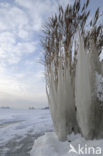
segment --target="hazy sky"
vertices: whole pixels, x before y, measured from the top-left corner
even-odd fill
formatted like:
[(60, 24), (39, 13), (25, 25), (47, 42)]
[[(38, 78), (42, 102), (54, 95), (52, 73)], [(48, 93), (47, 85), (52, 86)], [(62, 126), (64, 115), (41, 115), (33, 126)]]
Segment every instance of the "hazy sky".
[[(69, 2), (70, 3), (74, 2), (71, 0), (18, 0), (0, 0), (0, 106), (4, 106), (9, 105), (12, 107), (21, 107), (26, 108), (30, 106), (34, 106), (36, 107), (43, 106), (47, 104), (47, 100), (45, 90), (44, 75), (44, 71), (43, 67), (40, 63), (40, 58), (42, 54), (42, 50), (40, 46), (40, 39), (41, 25), (47, 20), (48, 16), (53, 14), (57, 9), (58, 3), (65, 5)], [(103, 7), (103, 0), (91, 0), (90, 6), (92, 10), (95, 10), (97, 6)]]

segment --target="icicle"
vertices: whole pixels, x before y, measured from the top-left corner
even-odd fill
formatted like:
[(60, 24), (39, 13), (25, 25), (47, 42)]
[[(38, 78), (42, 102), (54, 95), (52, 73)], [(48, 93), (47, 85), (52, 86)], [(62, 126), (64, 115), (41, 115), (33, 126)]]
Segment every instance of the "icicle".
[(102, 59), (101, 66), (101, 73), (103, 77), (103, 61)]
[[(75, 103), (74, 93), (72, 80), (71, 79), (69, 63), (67, 67), (66, 64), (62, 69), (62, 60), (61, 60), (58, 67), (58, 80), (57, 84), (55, 83), (52, 66), (51, 69), (49, 79), (49, 92), (48, 96), (50, 107), (51, 112), (54, 124), (54, 127), (57, 134), (60, 140), (65, 140), (68, 134), (71, 133), (73, 132), (71, 131), (77, 132), (78, 128), (77, 127), (76, 118), (75, 107), (74, 103)], [(57, 85), (57, 89), (56, 87)]]
[(92, 79), (94, 74), (91, 67), (89, 53), (88, 55), (86, 49), (84, 49), (84, 44), (82, 36), (81, 36), (79, 32), (79, 49), (77, 65), (76, 72), (76, 79), (75, 84), (76, 82), (75, 94), (76, 98), (77, 114), (77, 118), (79, 125), (80, 128), (82, 133), (85, 138), (92, 138), (94, 137), (95, 123), (94, 112), (95, 114), (95, 107), (96, 106), (92, 107), (92, 102), (93, 92), (96, 92), (92, 90), (94, 83), (94, 81), (92, 85), (91, 86), (91, 81), (93, 81), (93, 79)]

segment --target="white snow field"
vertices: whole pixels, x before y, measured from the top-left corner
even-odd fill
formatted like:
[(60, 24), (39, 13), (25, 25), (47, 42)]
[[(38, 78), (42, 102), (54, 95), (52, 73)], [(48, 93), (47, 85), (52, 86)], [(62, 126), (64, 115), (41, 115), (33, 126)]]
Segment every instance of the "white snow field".
[(42, 136), (40, 137), (36, 140), (30, 153), (31, 153), (31, 156), (103, 156), (103, 140), (98, 140), (88, 141), (86, 140), (82, 137), (79, 134), (75, 135), (73, 133), (69, 136), (68, 137), (68, 141), (64, 142), (60, 142), (57, 137), (55, 133), (53, 132), (49, 132)]
[(30, 156), (29, 152), (31, 149), (33, 145), (34, 141), (37, 137), (42, 135), (46, 132), (49, 132), (53, 130), (53, 127), (51, 118), (49, 110), (39, 110), (41, 109), (33, 110), (25, 110), (7, 109), (0, 109), (0, 156)]

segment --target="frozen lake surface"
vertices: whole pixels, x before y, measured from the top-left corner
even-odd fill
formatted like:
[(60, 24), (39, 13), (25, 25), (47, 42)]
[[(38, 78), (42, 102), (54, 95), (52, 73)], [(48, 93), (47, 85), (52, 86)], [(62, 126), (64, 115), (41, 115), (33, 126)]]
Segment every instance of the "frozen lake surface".
[(46, 110), (25, 110), (7, 109), (0, 109), (0, 156), (30, 156), (29, 152), (31, 149), (35, 139), (40, 136), (44, 134), (45, 132), (49, 132), (53, 130), (53, 127), (51, 118), (50, 113), (48, 109)]

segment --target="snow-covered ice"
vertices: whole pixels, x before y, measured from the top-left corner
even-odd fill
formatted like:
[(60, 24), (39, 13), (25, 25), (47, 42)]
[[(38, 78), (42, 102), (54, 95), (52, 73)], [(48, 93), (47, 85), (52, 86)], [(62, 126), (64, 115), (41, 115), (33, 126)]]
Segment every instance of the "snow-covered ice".
[[(53, 129), (53, 127), (51, 118), (49, 110), (39, 110), (41, 109), (33, 110), (25, 110), (7, 109), (0, 109), (0, 156), (8, 156), (8, 153), (12, 153), (16, 156), (16, 155), (23, 156), (22, 152), (21, 154), (16, 153), (17, 151), (21, 152), (20, 149), (21, 149), (25, 156), (27, 156), (25, 149), (27, 149), (26, 150), (30, 148), (31, 150), (32, 145), (36, 137), (43, 135), (45, 132), (52, 131)], [(30, 146), (31, 146), (31, 147), (27, 147)]]
[[(78, 143), (84, 147), (85, 145), (89, 147), (101, 147), (102, 153), (98, 156), (103, 156), (103, 140), (99, 140), (89, 141), (86, 140), (78, 134), (76, 135), (72, 134), (68, 136), (68, 141), (64, 142), (60, 142), (57, 137), (55, 133), (50, 131), (53, 131), (53, 126), (49, 110), (20, 110), (10, 109), (6, 110), (4, 109), (0, 109), (0, 156), (30, 156), (31, 153), (31, 156), (75, 156), (80, 155), (80, 156), (84, 155), (88, 156), (92, 156), (92, 154), (84, 154), (72, 153), (74, 152), (69, 153), (70, 147), (70, 143), (77, 151), (78, 147)], [(97, 156), (97, 154), (93, 154), (93, 156)]]
[[(53, 132), (49, 132), (42, 136), (40, 137), (36, 140), (30, 153), (31, 153), (31, 156), (84, 156), (82, 155), (87, 156), (103, 156), (103, 140), (94, 140), (92, 141), (88, 140), (88, 141), (83, 138), (80, 134), (74, 135), (72, 132), (72, 134), (68, 136), (68, 141), (62, 142), (59, 141), (55, 133)], [(77, 150), (74, 152), (70, 151), (73, 147), (73, 150)], [(82, 149), (82, 151), (79, 150), (78, 147), (81, 147)], [(98, 150), (99, 148), (100, 150), (100, 151)], [(93, 147), (93, 151), (92, 149)], [(84, 153), (81, 153), (82, 152)]]

